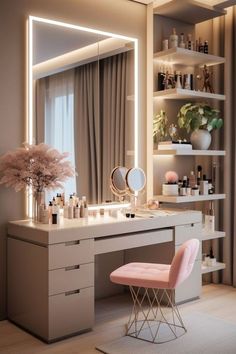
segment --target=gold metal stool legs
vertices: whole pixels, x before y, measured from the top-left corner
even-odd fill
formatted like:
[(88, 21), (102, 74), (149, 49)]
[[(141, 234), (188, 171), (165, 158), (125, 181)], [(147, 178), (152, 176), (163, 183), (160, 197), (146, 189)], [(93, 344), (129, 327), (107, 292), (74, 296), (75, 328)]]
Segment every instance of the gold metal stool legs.
[[(132, 311), (127, 326), (126, 335), (128, 335), (140, 339), (155, 343), (164, 343), (175, 339), (186, 333), (187, 331), (184, 325), (177, 306), (174, 300), (174, 290), (160, 289), (150, 289), (130, 286), (130, 290), (133, 301)], [(166, 305), (161, 305), (164, 301)]]

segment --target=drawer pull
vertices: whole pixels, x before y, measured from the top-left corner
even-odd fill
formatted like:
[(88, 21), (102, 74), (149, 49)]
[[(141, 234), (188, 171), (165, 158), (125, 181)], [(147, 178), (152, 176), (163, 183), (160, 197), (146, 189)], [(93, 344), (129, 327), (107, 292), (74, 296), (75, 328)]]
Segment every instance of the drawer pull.
[(78, 289), (76, 290), (65, 292), (65, 296), (68, 296), (78, 294), (80, 293), (80, 290)]
[(75, 265), (73, 266), (69, 266), (65, 268), (65, 271), (68, 271), (80, 269), (80, 265)]
[(65, 243), (65, 246), (71, 246), (80, 244), (80, 241), (78, 240), (74, 241), (70, 241)]

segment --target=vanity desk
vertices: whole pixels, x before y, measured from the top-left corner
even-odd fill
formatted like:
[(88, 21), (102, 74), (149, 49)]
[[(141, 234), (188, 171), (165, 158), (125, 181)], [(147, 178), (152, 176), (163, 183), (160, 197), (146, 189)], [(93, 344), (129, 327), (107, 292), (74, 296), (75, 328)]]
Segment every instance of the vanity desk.
[[(90, 217), (86, 219), (69, 220), (65, 219), (60, 225), (52, 225), (36, 224), (31, 221), (13, 221), (8, 224), (8, 238), (7, 242), (8, 254), (8, 318), (14, 322), (47, 342), (51, 342), (93, 328), (94, 322), (94, 292), (95, 278), (94, 266), (95, 255), (157, 244), (166, 244), (166, 261), (170, 262), (178, 247), (188, 239), (195, 237), (201, 239), (201, 213), (197, 211), (173, 210), (160, 210), (141, 214), (133, 219), (128, 219), (121, 215), (117, 217), (106, 216)], [(201, 290), (201, 248), (200, 250), (192, 274), (186, 282), (182, 284), (180, 289), (176, 288), (176, 302), (182, 302), (199, 297)]]

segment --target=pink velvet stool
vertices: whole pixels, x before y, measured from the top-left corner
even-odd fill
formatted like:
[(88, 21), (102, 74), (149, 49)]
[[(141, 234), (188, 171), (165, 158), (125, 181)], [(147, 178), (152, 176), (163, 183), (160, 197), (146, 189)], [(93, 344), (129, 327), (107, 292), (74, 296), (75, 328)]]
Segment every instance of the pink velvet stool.
[(148, 263), (130, 263), (120, 267), (110, 274), (110, 278), (112, 282), (129, 286), (133, 301), (133, 308), (127, 326), (126, 334), (137, 338), (157, 343), (161, 343), (175, 339), (186, 333), (186, 329), (184, 325), (177, 306), (175, 303), (174, 290), (178, 286), (188, 278), (191, 273), (199, 248), (199, 240), (195, 239), (191, 239), (181, 245), (173, 259), (171, 265)]

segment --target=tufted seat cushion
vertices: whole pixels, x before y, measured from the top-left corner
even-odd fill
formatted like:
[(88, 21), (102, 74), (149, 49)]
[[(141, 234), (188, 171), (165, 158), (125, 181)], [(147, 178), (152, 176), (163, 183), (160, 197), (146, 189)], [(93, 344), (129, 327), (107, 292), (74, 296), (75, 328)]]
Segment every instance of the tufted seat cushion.
[(165, 289), (169, 288), (169, 279), (170, 265), (150, 263), (129, 263), (123, 266), (122, 266), (114, 271), (110, 274), (110, 278), (112, 282), (119, 284), (134, 286), (149, 288), (160, 288)]

